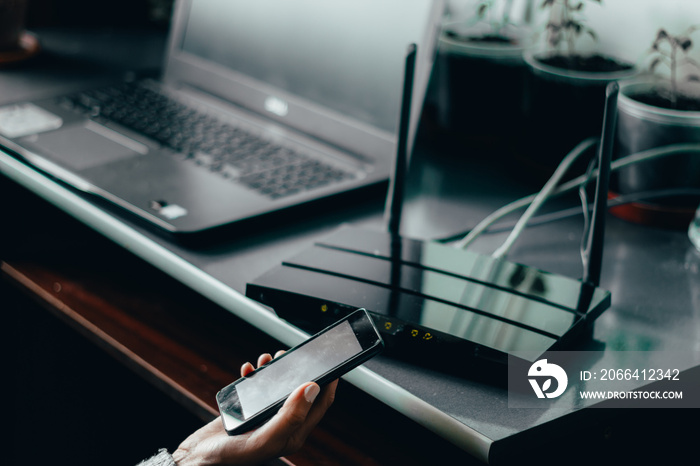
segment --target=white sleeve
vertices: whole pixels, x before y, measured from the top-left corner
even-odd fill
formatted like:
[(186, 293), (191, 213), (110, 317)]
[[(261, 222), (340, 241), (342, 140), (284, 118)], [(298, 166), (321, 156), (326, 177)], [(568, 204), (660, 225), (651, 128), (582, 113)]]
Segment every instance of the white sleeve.
[(165, 449), (160, 449), (157, 454), (139, 463), (137, 466), (177, 466), (173, 458), (169, 452)]

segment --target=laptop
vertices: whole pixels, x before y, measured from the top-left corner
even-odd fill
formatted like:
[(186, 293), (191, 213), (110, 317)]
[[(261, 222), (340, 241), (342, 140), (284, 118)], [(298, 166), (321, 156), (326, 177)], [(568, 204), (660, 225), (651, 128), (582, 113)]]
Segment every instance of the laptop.
[(162, 76), (158, 79), (126, 82), (33, 102), (20, 102), (0, 108), (0, 145), (46, 173), (82, 191), (101, 198), (172, 234), (187, 234), (201, 232), (387, 181), (395, 157), (405, 54), (410, 43), (418, 44), (410, 137), (414, 139), (434, 57), (443, 7), (439, 0), (180, 0), (175, 3)]

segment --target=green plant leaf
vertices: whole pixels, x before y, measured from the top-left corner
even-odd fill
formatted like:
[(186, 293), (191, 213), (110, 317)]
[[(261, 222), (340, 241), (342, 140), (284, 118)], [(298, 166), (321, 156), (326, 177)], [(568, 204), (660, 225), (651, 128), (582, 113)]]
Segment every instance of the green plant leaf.
[(662, 61), (660, 57), (658, 57), (653, 60), (652, 61), (649, 66), (649, 70), (653, 72), (655, 69), (661, 62)]
[(575, 31), (576, 33), (580, 33), (582, 29), (582, 24), (576, 21), (576, 20), (571, 19), (562, 24), (563, 29), (571, 29)]
[(679, 38), (679, 44), (682, 50), (686, 52), (693, 46), (692, 42), (690, 38), (684, 37), (686, 38)]

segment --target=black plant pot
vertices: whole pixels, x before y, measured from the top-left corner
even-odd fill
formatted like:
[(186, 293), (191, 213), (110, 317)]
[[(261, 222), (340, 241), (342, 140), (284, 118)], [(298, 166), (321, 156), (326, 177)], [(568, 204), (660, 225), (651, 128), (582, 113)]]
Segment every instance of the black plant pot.
[(529, 30), (525, 28), (512, 28), (507, 35), (495, 35), (486, 30), (473, 28), (454, 33), (448, 24), (440, 42), (440, 50), (444, 57), (446, 94), (441, 106), (446, 117), (446, 127), (458, 142), (490, 152), (503, 152), (508, 150), (510, 143), (518, 141), (522, 134), (524, 118), (524, 91), (526, 68), (522, 57), (529, 44)]
[[(526, 115), (527, 119), (527, 140), (529, 151), (528, 157), (535, 169), (549, 172), (561, 162), (565, 155), (584, 139), (590, 137), (599, 137), (601, 132), (605, 98), (605, 88), (611, 82), (632, 76), (637, 72), (632, 65), (623, 64), (628, 68), (615, 71), (576, 71), (547, 65), (544, 60), (549, 56), (541, 53), (529, 53), (524, 56), (528, 66)], [(582, 161), (573, 167), (579, 171), (585, 168), (587, 162)]]
[[(673, 110), (643, 103), (638, 100), (644, 96), (653, 95), (659, 84), (649, 80), (635, 80), (621, 83), (618, 105), (618, 121), (615, 148), (615, 158), (623, 157), (630, 154), (674, 144), (687, 143), (700, 143), (700, 111)], [(634, 164), (621, 170), (612, 178), (612, 190), (622, 194), (677, 188), (700, 188), (700, 153), (683, 153)], [(691, 196), (676, 196), (637, 204), (625, 209), (618, 209), (614, 212), (625, 218), (640, 222), (685, 228), (692, 217), (698, 204), (698, 198)]]

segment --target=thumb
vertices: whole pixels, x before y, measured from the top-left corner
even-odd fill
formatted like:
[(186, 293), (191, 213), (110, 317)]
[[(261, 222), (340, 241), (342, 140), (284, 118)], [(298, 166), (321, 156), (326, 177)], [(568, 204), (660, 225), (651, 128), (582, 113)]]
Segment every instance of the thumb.
[(305, 421), (314, 402), (320, 391), (320, 387), (316, 383), (310, 382), (302, 385), (293, 391), (277, 414), (267, 423), (260, 428), (256, 433), (278, 448), (282, 451), (294, 451), (300, 448), (313, 426), (306, 428)]
[(297, 388), (288, 398), (278, 413), (279, 419), (275, 419), (281, 428), (289, 432), (296, 430), (299, 426), (303, 424), (313, 403), (320, 391), (320, 387), (315, 383), (309, 382)]

